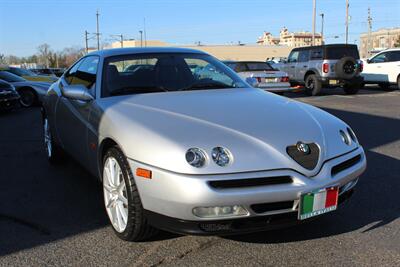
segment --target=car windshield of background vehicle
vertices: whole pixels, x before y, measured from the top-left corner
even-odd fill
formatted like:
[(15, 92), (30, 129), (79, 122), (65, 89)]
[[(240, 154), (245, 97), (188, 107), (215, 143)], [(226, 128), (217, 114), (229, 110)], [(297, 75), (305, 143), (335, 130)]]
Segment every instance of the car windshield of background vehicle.
[(211, 56), (199, 54), (169, 53), (160, 53), (156, 54), (149, 54), (129, 55), (110, 57), (105, 60), (103, 72), (105, 77), (102, 86), (102, 97), (106, 97), (119, 95), (164, 92), (176, 91), (205, 90), (249, 87), (232, 70), (222, 63)]
[(347, 46), (349, 47), (343, 46), (344, 47), (337, 46), (333, 46), (335, 47), (327, 47), (326, 50), (325, 59), (331, 59), (335, 60), (336, 59), (340, 59), (344, 57), (351, 57), (355, 59), (359, 59), (359, 55), (358, 50), (355, 46)]
[(248, 71), (272, 71), (274, 70), (271, 66), (270, 64), (262, 62), (249, 62), (248, 64), (247, 62)]
[(26, 80), (12, 73), (5, 71), (0, 71), (0, 79), (4, 80), (8, 82), (22, 82), (26, 81)]
[(17, 68), (14, 68), (10, 69), (10, 72), (14, 73), (21, 76), (35, 76), (37, 75), (33, 72), (25, 69)]

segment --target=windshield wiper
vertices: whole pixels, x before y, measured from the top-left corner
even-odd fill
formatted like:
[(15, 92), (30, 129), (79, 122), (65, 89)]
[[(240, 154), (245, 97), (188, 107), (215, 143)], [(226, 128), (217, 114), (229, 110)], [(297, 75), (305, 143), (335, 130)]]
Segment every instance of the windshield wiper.
[(165, 92), (169, 92), (164, 87), (160, 86), (141, 86), (139, 87), (125, 87), (119, 88), (110, 92), (110, 96), (122, 95), (129, 94), (139, 94), (146, 93)]

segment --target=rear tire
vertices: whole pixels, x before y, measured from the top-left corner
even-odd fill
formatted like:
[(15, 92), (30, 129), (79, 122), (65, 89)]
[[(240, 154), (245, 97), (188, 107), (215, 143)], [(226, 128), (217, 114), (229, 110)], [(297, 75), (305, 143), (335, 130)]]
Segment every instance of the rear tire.
[(319, 95), (322, 89), (322, 83), (315, 74), (311, 74), (306, 77), (305, 84), (305, 93), (310, 96), (314, 96)]
[(345, 94), (349, 95), (353, 95), (358, 93), (359, 90), (362, 86), (362, 84), (354, 83), (356, 84), (347, 84), (343, 86), (343, 91), (344, 89)]
[(20, 102), (21, 106), (26, 107), (31, 107), (37, 103), (37, 96), (35, 92), (31, 89), (27, 88), (29, 89), (22, 89), (17, 92), (20, 94)]
[(381, 89), (386, 91), (390, 91), (392, 90), (389, 83), (381, 83), (379, 84), (378, 84)]
[[(104, 201), (107, 213), (115, 233), (120, 239), (128, 241), (138, 241), (145, 240), (155, 235), (158, 231), (157, 229), (148, 224), (139, 194), (132, 171), (124, 155), (119, 148), (115, 146), (109, 149), (106, 153), (103, 159), (103, 171), (102, 175), (103, 179), (104, 197)], [(118, 185), (110, 180), (111, 172), (107, 171), (118, 165), (120, 171), (116, 179), (120, 181)], [(120, 192), (118, 194), (114, 199), (110, 197), (110, 189), (114, 187), (119, 188), (125, 188), (126, 191)], [(117, 218), (117, 223), (115, 220), (115, 215)], [(117, 165), (113, 165), (114, 161)], [(113, 213), (113, 208), (115, 209), (114, 214)], [(118, 211), (120, 215), (118, 219)]]
[(400, 89), (400, 74), (397, 79), (397, 87), (399, 91)]

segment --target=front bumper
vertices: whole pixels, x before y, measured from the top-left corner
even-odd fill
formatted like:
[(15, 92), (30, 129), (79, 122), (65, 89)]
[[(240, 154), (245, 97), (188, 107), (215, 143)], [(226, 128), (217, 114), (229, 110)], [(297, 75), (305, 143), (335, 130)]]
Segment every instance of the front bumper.
[(4, 96), (0, 96), (0, 109), (5, 110), (11, 109), (17, 106), (18, 106), (20, 97), (16, 94), (9, 94), (11, 95)]
[[(342, 193), (351, 189), (345, 186), (356, 179), (366, 170), (366, 159), (362, 146), (358, 148), (348, 153), (325, 162), (316, 176), (312, 177), (305, 176), (296, 171), (290, 169), (216, 175), (185, 175), (163, 170), (129, 159), (129, 163), (132, 169), (141, 168), (150, 169), (152, 173), (152, 179), (146, 179), (135, 176), (135, 181), (138, 187), (144, 210), (179, 220), (201, 222), (214, 221), (217, 219), (199, 218), (193, 214), (193, 208), (232, 205), (243, 205), (250, 213), (243, 217), (225, 217), (224, 220), (235, 219), (248, 219), (263, 216), (292, 213), (297, 211), (301, 194), (332, 186), (338, 186), (342, 188)], [(224, 188), (210, 186), (216, 181), (228, 181), (251, 180), (259, 178), (270, 179), (276, 177), (290, 177), (292, 182), (281, 184), (277, 183), (268, 185)], [(269, 209), (265, 211), (255, 210), (254, 205), (262, 205), (271, 203), (286, 203), (284, 207), (277, 205), (278, 209)], [(287, 203), (292, 203), (288, 207)]]

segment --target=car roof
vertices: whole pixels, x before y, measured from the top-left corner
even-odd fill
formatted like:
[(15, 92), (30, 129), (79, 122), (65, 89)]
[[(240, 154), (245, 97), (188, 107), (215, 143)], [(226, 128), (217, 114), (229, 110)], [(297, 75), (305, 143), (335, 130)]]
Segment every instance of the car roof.
[(87, 55), (97, 55), (102, 57), (106, 57), (124, 55), (134, 54), (151, 53), (187, 53), (206, 54), (207, 56), (207, 53), (198, 50), (185, 48), (165, 47), (137, 47), (133, 48), (120, 48), (108, 49), (97, 51), (92, 52)]
[(298, 47), (293, 49), (292, 51), (309, 50), (309, 49), (322, 48), (339, 47), (345, 47), (343, 46), (353, 47), (357, 47), (357, 45), (353, 44), (325, 44), (327, 45), (312, 46)]

